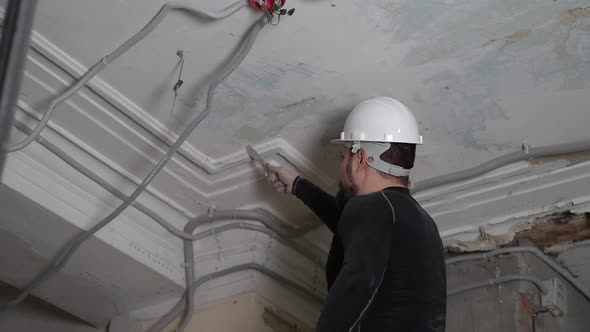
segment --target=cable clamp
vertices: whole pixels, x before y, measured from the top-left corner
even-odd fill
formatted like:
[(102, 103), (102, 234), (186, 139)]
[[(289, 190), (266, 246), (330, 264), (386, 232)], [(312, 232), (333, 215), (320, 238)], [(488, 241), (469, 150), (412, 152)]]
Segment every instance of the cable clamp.
[(107, 61), (108, 55), (105, 55), (101, 60), (102, 63), (106, 66), (110, 65), (109, 61), (108, 63)]

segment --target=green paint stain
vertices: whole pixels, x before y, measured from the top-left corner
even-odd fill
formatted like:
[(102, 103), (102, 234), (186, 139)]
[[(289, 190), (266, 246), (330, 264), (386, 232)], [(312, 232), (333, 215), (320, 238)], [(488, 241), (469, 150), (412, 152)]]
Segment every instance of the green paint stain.
[(265, 133), (256, 128), (246, 125), (242, 127), (234, 134), (234, 137), (236, 137), (242, 140), (245, 140), (249, 142), (255, 142), (263, 140), (266, 136)]
[(274, 84), (272, 80), (270, 79), (262, 79), (259, 82), (264, 88), (268, 89), (272, 89)]

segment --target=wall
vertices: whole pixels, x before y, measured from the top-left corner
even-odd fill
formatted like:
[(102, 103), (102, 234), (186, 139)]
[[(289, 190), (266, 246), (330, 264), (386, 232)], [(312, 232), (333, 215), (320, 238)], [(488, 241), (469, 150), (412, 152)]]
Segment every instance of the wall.
[[(5, 313), (0, 314), (0, 331), (37, 332), (41, 331), (46, 332), (104, 332), (104, 329), (97, 329), (79, 320), (73, 316), (36, 298), (30, 298), (17, 307)], [(3, 283), (0, 283), (0, 304), (8, 300), (13, 298), (17, 293), (16, 289)]]
[[(554, 317), (547, 313), (539, 314), (536, 319), (536, 324), (534, 328), (532, 315), (535, 310), (535, 306), (539, 304), (539, 292), (530, 283), (517, 282), (495, 287), (476, 290), (450, 297), (448, 301), (447, 332), (459, 331), (464, 332), (474, 331), (483, 332), (540, 332), (544, 331), (551, 332), (579, 332), (586, 331), (590, 323), (590, 303), (572, 287), (567, 282), (568, 312), (564, 317)], [(518, 274), (533, 275), (542, 280), (553, 278), (556, 274), (535, 257), (527, 254), (516, 256), (507, 256), (481, 261), (465, 262), (449, 266), (447, 270), (449, 289), (463, 285), (469, 282), (479, 281), (510, 274)]]
[[(278, 309), (263, 298), (253, 293), (247, 293), (205, 306), (195, 311), (190, 323), (185, 331), (190, 332), (233, 332), (237, 331), (244, 332), (308, 332), (312, 330), (304, 324), (296, 320)], [(165, 332), (174, 332), (178, 324), (178, 319), (169, 325)], [(144, 325), (144, 330), (148, 328), (154, 322), (146, 322)]]
[[(98, 238), (93, 237), (85, 243), (64, 268), (32, 293), (34, 295), (96, 326), (104, 326), (114, 317), (130, 311), (176, 298), (181, 295), (181, 287), (157, 272)], [(6, 186), (0, 184), (0, 265), (0, 281), (16, 287), (22, 287), (39, 271), (46, 266), (51, 258), (74, 236), (82, 230)], [(114, 233), (106, 228), (104, 233)], [(165, 262), (170, 265), (175, 262)]]

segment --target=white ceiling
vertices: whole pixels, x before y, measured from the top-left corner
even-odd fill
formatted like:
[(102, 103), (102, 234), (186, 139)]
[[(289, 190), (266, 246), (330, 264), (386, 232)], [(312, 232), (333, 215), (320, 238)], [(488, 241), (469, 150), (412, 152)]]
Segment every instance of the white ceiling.
[[(399, 99), (415, 110), (427, 143), (419, 148), (414, 177), (415, 182), (474, 166), (527, 145), (534, 147), (590, 140), (586, 124), (590, 122), (590, 14), (588, 1), (351, 0), (347, 1), (289, 0), (287, 6), (296, 8), (295, 16), (283, 18), (278, 26), (264, 28), (247, 60), (219, 87), (212, 113), (197, 129), (140, 201), (181, 229), (189, 218), (213, 210), (262, 207), (291, 224), (302, 225), (316, 218), (293, 198), (274, 194), (257, 167), (246, 158), (245, 145), (253, 144), (266, 156), (296, 169), (325, 188), (334, 190), (337, 151), (326, 143), (338, 134), (350, 108), (364, 99), (385, 94)], [(230, 56), (259, 14), (247, 7), (226, 20), (211, 22), (180, 12), (172, 12), (153, 33), (110, 66), (58, 109), (42, 136), (127, 194), (132, 191), (189, 121), (203, 108), (205, 83)], [(444, 237), (451, 239), (473, 239), (482, 225), (492, 234), (505, 234), (513, 224), (561, 209), (589, 211), (590, 157), (570, 161), (566, 158), (510, 165), (477, 179), (420, 192), (416, 196), (435, 218)], [(34, 127), (30, 114), (43, 113), (49, 101), (89, 68), (145, 25), (165, 2), (152, 0), (40, 1), (17, 118)], [(85, 228), (99, 220), (119, 201), (35, 143), (30, 147), (12, 156), (3, 182), (76, 226)], [(132, 239), (151, 255), (173, 266), (166, 269), (140, 254), (131, 254), (125, 239), (113, 240), (107, 231), (97, 237), (182, 285), (181, 243), (134, 209), (110, 228)], [(227, 234), (223, 246), (210, 239), (197, 243), (197, 256), (205, 260), (222, 252), (251, 252), (239, 262), (269, 257), (248, 248), (260, 240), (247, 232)], [(185, 62), (172, 127), (168, 125), (179, 66), (176, 51), (184, 50)], [(325, 251), (330, 239), (324, 228), (306, 237)], [(304, 283), (312, 281), (315, 264), (303, 264), (311, 275), (297, 276), (294, 268), (279, 269)], [(231, 0), (186, 1), (213, 10), (230, 5)], [(233, 263), (212, 260), (211, 271)], [(276, 262), (289, 262), (293, 258), (286, 253)]]

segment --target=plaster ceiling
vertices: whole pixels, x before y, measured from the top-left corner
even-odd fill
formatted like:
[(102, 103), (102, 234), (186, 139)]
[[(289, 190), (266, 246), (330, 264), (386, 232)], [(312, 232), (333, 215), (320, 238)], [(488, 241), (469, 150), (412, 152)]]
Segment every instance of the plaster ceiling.
[[(396, 97), (415, 111), (427, 143), (419, 149), (413, 182), (475, 166), (528, 145), (533, 147), (589, 140), (586, 124), (590, 122), (590, 11), (588, 1), (575, 0), (559, 1), (378, 0), (360, 1), (289, 0), (287, 6), (296, 8), (295, 16), (283, 18), (278, 26), (264, 28), (246, 61), (218, 88), (212, 113), (200, 126), (140, 200), (181, 229), (189, 218), (215, 210), (262, 207), (295, 226), (308, 223), (315, 218), (297, 200), (273, 193), (259, 168), (247, 159), (244, 146), (251, 143), (267, 157), (299, 170), (302, 174), (333, 191), (339, 152), (327, 142), (337, 136), (350, 109), (364, 99), (381, 95)], [(42, 136), (127, 194), (147, 173), (194, 115), (203, 109), (205, 84), (230, 56), (259, 14), (248, 7), (222, 21), (206, 21), (180, 11), (172, 12), (154, 32), (111, 65), (71, 99), (60, 106)], [(476, 179), (426, 191), (416, 196), (434, 216), (444, 237), (473, 240), (483, 225), (489, 233), (505, 234), (515, 223), (558, 210), (588, 211), (589, 161), (585, 156), (574, 160), (568, 157), (513, 164)], [(51, 99), (90, 67), (144, 26), (165, 2), (152, 0), (40, 1), (17, 117), (32, 128), (35, 114), (43, 113)], [(118, 201), (36, 144), (11, 156), (4, 183), (83, 229), (101, 219)], [(111, 227), (140, 243), (142, 248), (163, 261), (180, 259), (180, 242), (134, 210), (125, 215), (129, 222), (123, 231), (121, 221)], [(210, 258), (212, 270), (231, 263), (212, 259), (221, 252), (250, 252), (238, 261), (257, 260), (269, 256), (244, 249), (260, 239), (244, 233), (226, 235), (224, 246), (209, 239), (197, 244), (198, 257)], [(179, 72), (178, 49), (184, 52), (183, 82), (170, 123), (174, 86)], [(328, 248), (329, 234), (322, 228), (306, 236), (320, 251)], [(181, 284), (183, 271), (177, 266), (165, 269), (146, 260), (145, 264)], [(231, 1), (204, 0), (186, 2), (212, 10), (230, 5)], [(127, 254), (125, 241), (109, 240), (109, 232), (100, 232), (98, 237)], [(293, 259), (286, 253), (281, 263)], [(23, 136), (16, 130), (14, 140)]]

